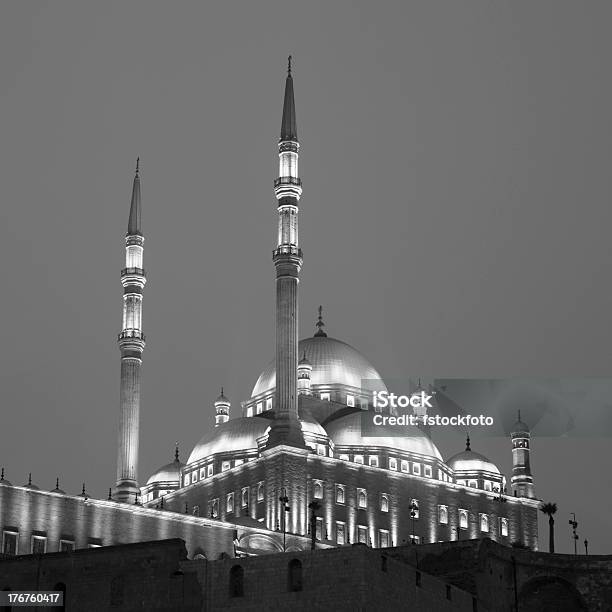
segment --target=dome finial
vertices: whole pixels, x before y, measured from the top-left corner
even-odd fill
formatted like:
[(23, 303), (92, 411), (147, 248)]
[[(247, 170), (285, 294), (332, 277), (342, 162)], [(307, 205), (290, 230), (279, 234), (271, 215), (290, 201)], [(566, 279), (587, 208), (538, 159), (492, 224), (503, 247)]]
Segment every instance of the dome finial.
[(317, 337), (327, 337), (326, 332), (322, 329), (325, 327), (325, 323), (323, 321), (322, 313), (324, 308), (320, 305), (318, 308), (318, 319), (316, 324), (317, 330), (314, 336)]
[(179, 443), (180, 442), (176, 441), (175, 446), (175, 461), (178, 462), (179, 460)]
[(113, 489), (109, 488), (108, 496), (108, 500), (111, 501), (112, 499), (112, 490)]
[(292, 68), (292, 55), (289, 55), (288, 58), (288, 76), (291, 76)]
[(30, 471), (28, 481), (28, 486), (31, 486), (32, 484), (32, 475)]
[(81, 495), (84, 496), (86, 495), (85, 488), (85, 483), (83, 483), (82, 486), (82, 490)]
[(137, 176), (139, 173), (139, 161), (140, 159), (138, 155), (136, 165), (136, 172), (135, 172)]
[(59, 489), (59, 477), (56, 477), (56, 489)]
[(0, 481), (2, 481), (4, 480), (4, 467), (1, 468)]
[(470, 442), (470, 437), (468, 432), (466, 439), (466, 451), (471, 451)]

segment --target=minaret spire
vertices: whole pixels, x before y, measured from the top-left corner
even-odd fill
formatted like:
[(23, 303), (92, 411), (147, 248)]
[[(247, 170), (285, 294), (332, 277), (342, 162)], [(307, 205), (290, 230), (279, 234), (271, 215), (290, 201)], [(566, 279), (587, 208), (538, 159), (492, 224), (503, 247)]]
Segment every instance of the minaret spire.
[(125, 267), (121, 272), (121, 280), (124, 290), (123, 301), (123, 324), (118, 339), (121, 356), (120, 416), (118, 440), (117, 476), (113, 497), (116, 501), (131, 502), (139, 492), (137, 478), (139, 435), (140, 391), (142, 356), (145, 344), (145, 338), (142, 332), (142, 295), (146, 280), (143, 264), (143, 248), (144, 238), (141, 228), (140, 162), (138, 157), (134, 177), (126, 243)]
[(136, 163), (136, 170), (133, 182), (133, 186), (127, 235), (137, 235), (141, 236), (141, 194), (139, 170), (139, 156)]
[(298, 205), (302, 190), (298, 169), (298, 144), (292, 72), (290, 56), (288, 63), (288, 71), (286, 76), (280, 139), (279, 144), (279, 176), (274, 182), (276, 198), (278, 202), (278, 235), (277, 246), (273, 253), (273, 259), (276, 271), (276, 375), (275, 418), (270, 431), (267, 444), (269, 448), (282, 444), (304, 448), (304, 440), (298, 417), (298, 295), (299, 274), (302, 264), (302, 252), (299, 247), (298, 230)]
[(323, 308), (321, 304), (318, 308), (318, 319), (316, 324), (317, 330), (314, 335), (316, 337), (327, 337), (327, 333), (324, 330), (325, 324), (322, 316)]
[(293, 84), (292, 71), (292, 56), (288, 56), (288, 70), (285, 84), (285, 88), (283, 110), (281, 129), (280, 141), (298, 141)]

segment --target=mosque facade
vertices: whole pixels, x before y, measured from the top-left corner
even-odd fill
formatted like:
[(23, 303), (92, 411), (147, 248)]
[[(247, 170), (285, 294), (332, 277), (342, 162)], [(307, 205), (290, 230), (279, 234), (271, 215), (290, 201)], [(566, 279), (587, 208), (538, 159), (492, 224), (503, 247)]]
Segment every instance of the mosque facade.
[(298, 218), (302, 186), (298, 171), (299, 149), (291, 63), (286, 77), (279, 147), (279, 174), (274, 183), (278, 214), (278, 236), (272, 257), (276, 278), (276, 354), (257, 379), (250, 397), (236, 410), (222, 390), (215, 402), (215, 421), (183, 462), (178, 453), (140, 485), (138, 467), (140, 419), (140, 373), (146, 341), (142, 328), (143, 295), (146, 282), (141, 211), (140, 168), (136, 166), (126, 240), (126, 264), (120, 275), (124, 291), (123, 322), (118, 341), (121, 357), (120, 405), (116, 479), (107, 500), (92, 499), (84, 489), (79, 497), (68, 495), (57, 486), (54, 491), (43, 491), (31, 482), (16, 487), (2, 474), (0, 481), (0, 526), (2, 530), (2, 553), (11, 554), (58, 551), (176, 537), (185, 540), (189, 556), (252, 555), (275, 551), (335, 547), (359, 542), (377, 548), (487, 537), (500, 543), (537, 549), (537, 520), (538, 506), (530, 464), (530, 429), (518, 418), (508, 444), (514, 462), (509, 482), (494, 463), (471, 448), (469, 436), (464, 450), (445, 460), (425, 426), (415, 426), (400, 434), (376, 436), (362, 430), (363, 416), (378, 411), (372, 401), (372, 389), (387, 390), (379, 373), (357, 349), (327, 333), (321, 309), (312, 335), (300, 339), (298, 325), (299, 277), (304, 255), (299, 245)]

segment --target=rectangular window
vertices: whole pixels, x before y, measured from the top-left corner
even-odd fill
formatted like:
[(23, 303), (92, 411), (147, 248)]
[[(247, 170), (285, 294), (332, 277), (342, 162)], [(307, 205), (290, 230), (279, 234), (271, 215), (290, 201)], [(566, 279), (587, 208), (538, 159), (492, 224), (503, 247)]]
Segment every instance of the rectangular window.
[(336, 542), (341, 545), (345, 544), (346, 543), (345, 536), (345, 523), (343, 522), (336, 522)]
[(347, 406), (352, 407), (356, 406), (355, 405), (355, 398), (354, 396), (349, 394), (348, 396), (347, 394)]
[(31, 554), (43, 554), (46, 552), (46, 548), (47, 538), (43, 536), (32, 536), (31, 549)]
[(389, 458), (389, 469), (392, 470), (397, 470), (397, 459), (395, 458)]
[(347, 454), (340, 454), (339, 457), (339, 459), (345, 461), (349, 461), (349, 455)]
[(360, 464), (364, 464), (364, 456), (362, 455), (355, 455), (354, 458), (354, 462)]
[(201, 467), (200, 470), (200, 476), (199, 474), (200, 480), (201, 480), (205, 479), (206, 475), (206, 469), (205, 467)]
[(18, 532), (12, 531), (3, 531), (3, 541), (2, 550), (4, 554), (9, 555), (17, 555)]
[(500, 518), (500, 527), (501, 535), (504, 536), (508, 536), (508, 520), (509, 519), (501, 517), (503, 518)]
[(468, 482), (468, 486), (473, 488), (477, 488), (477, 481), (475, 480), (469, 480)]
[(190, 478), (189, 474), (186, 474), (184, 477), (184, 486), (188, 486), (190, 483)]
[(242, 508), (246, 508), (248, 506), (249, 498), (249, 487), (244, 487), (246, 488), (242, 488), (241, 495), (241, 504)]
[(316, 530), (315, 535), (317, 540), (321, 541), (323, 538), (323, 520), (321, 517), (317, 517), (316, 520)]
[(317, 499), (322, 499), (323, 497), (323, 489), (322, 482), (320, 481), (314, 481), (313, 494), (314, 498)]
[(247, 417), (252, 417), (253, 415), (253, 407), (251, 406), (250, 405), (247, 409)]
[(243, 464), (244, 463), (244, 459), (236, 459), (234, 462), (234, 466), (236, 467)]
[(207, 467), (207, 476), (209, 477), (213, 475), (214, 469), (213, 464), (209, 464)]
[(257, 501), (260, 502), (264, 500), (264, 485), (263, 481), (258, 483), (257, 494)]
[(487, 491), (492, 491), (492, 485), (491, 481), (486, 480), (485, 482), (484, 480), (484, 490)]
[(337, 484), (336, 489), (336, 502), (340, 504), (344, 504), (345, 502), (345, 491), (343, 486)]
[(193, 483), (197, 482), (198, 478), (198, 473), (197, 471), (193, 471), (191, 475), (191, 482)]
[(369, 458), (369, 465), (372, 467), (378, 467), (379, 465), (379, 459), (377, 455), (370, 455)]
[(262, 402), (258, 402), (256, 405), (256, 413), (258, 414), (262, 413), (263, 409), (263, 404)]
[(232, 492), (233, 493), (228, 493), (226, 496), (226, 512), (231, 514), (234, 510), (234, 493)]
[(325, 456), (326, 454), (326, 450), (325, 446), (321, 444), (317, 444), (317, 454), (321, 456)]
[(273, 402), (272, 398), (268, 398), (266, 401), (266, 411), (272, 410)]
[(384, 548), (389, 547), (389, 532), (386, 530), (380, 530), (379, 533), (379, 546), (380, 548)]
[(408, 473), (409, 471), (409, 462), (406, 460), (401, 460), (401, 471), (405, 473)]
[(225, 471), (229, 470), (231, 466), (231, 462), (229, 461), (223, 461), (222, 464), (222, 472)]
[(69, 552), (74, 550), (75, 546), (75, 544), (73, 540), (64, 539), (60, 539), (59, 547), (59, 551), (62, 552)]
[(330, 401), (330, 393), (328, 392), (324, 393), (321, 393), (320, 395), (320, 399), (326, 401)]
[(431, 478), (432, 476), (432, 470), (431, 466), (426, 465), (424, 468), (424, 473), (425, 477), (427, 477)]
[(368, 544), (367, 527), (365, 526), (359, 525), (358, 528), (358, 542), (361, 543)]
[(416, 463), (413, 463), (413, 474), (416, 475), (420, 475), (421, 473), (421, 468), (420, 464)]

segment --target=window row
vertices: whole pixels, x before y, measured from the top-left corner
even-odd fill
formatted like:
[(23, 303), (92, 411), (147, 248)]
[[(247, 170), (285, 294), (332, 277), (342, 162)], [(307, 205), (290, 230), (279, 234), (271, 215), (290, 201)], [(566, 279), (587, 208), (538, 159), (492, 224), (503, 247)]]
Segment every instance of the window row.
[[(433, 469), (431, 465), (423, 464), (416, 462), (410, 462), (404, 459), (400, 460), (394, 457), (387, 458), (387, 468), (394, 471), (400, 471), (404, 473), (411, 473), (418, 476), (422, 475), (428, 478), (433, 478)], [(361, 454), (356, 454), (352, 456), (352, 461), (358, 464), (365, 465), (367, 460), (367, 464), (371, 467), (384, 467), (378, 455), (370, 455), (366, 456)], [(452, 482), (452, 478), (447, 473), (442, 470), (438, 469), (437, 474), (437, 479), (446, 482)], [(351, 455), (344, 453), (338, 455), (339, 460), (351, 461)], [(412, 463), (412, 471), (410, 468), (410, 463)]]
[[(209, 463), (208, 465), (200, 467), (199, 470), (194, 470), (189, 473), (185, 473), (183, 477), (183, 485), (188, 486), (208, 477), (212, 477), (215, 472), (213, 463)], [(226, 460), (221, 462), (221, 473), (229, 470), (233, 467), (238, 467), (251, 459), (247, 457), (233, 460), (234, 461)]]
[[(3, 531), (2, 536), (2, 553), (6, 555), (18, 555), (19, 533), (20, 532), (8, 529)], [(48, 539), (46, 535), (40, 534), (32, 534), (30, 540), (30, 544), (28, 552), (22, 554), (43, 554), (47, 552)], [(58, 552), (69, 552), (75, 549), (75, 541), (71, 538), (60, 538), (58, 545)], [(100, 543), (89, 542), (88, 548), (96, 548), (102, 545)]]
[[(208, 516), (212, 518), (219, 518), (219, 498), (215, 498), (208, 501)], [(243, 487), (241, 490), (239, 499), (241, 508), (247, 509), (249, 504), (250, 494), (250, 487)], [(225, 507), (226, 513), (233, 513), (235, 510), (235, 496), (234, 492), (226, 493), (225, 500)], [(257, 486), (256, 498), (258, 503), (264, 501), (264, 482), (259, 482)]]
[[(478, 522), (480, 531), (485, 533), (490, 531), (490, 519), (488, 514), (484, 513), (478, 513)], [(469, 513), (467, 509), (458, 509), (459, 519), (459, 527), (462, 529), (469, 529)], [(448, 507), (444, 505), (438, 505), (438, 519), (440, 524), (448, 524), (449, 518), (449, 514)], [(505, 517), (499, 517), (499, 531), (502, 537), (508, 536), (508, 519)]]

